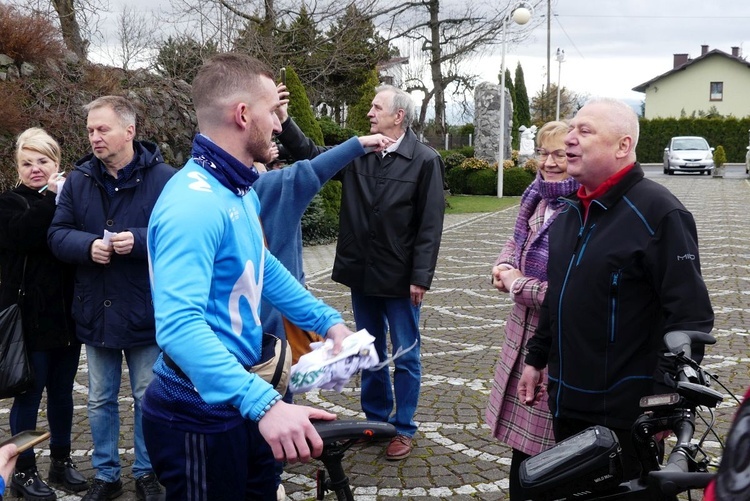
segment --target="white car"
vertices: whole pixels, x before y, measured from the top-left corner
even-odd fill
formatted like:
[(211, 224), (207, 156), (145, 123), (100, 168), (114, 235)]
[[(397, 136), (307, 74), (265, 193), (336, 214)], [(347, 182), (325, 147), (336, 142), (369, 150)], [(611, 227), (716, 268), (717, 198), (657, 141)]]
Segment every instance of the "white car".
[(714, 148), (709, 146), (705, 138), (697, 136), (678, 136), (671, 139), (668, 145), (664, 150), (664, 173), (671, 175), (678, 171), (683, 172), (695, 172), (700, 173), (704, 172), (710, 175), (714, 168), (713, 154)]

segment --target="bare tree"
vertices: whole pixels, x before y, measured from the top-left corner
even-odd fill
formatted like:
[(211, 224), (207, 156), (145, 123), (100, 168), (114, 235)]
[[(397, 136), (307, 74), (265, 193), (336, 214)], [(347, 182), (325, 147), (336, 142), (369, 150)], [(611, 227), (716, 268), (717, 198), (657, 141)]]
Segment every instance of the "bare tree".
[(100, 13), (110, 10), (108, 0), (11, 0), (7, 2), (34, 12), (51, 13), (53, 12), (59, 23), (64, 43), (67, 49), (75, 54), (83, 61), (87, 59), (88, 53), (92, 41), (102, 38), (99, 29)]
[(154, 34), (156, 30), (156, 19), (142, 15), (127, 5), (121, 10), (116, 20), (115, 44), (111, 46), (105, 45), (103, 50), (108, 56), (112, 64), (119, 66), (126, 71), (138, 66), (148, 66), (155, 50), (156, 42)]
[(76, 16), (76, 0), (51, 0), (59, 19), (64, 41), (67, 48), (76, 54), (82, 60), (86, 60), (89, 42), (82, 37), (81, 29)]
[[(388, 14), (392, 28), (387, 38), (391, 40), (405, 39), (411, 41), (415, 48), (426, 55), (428, 80), (421, 76), (413, 77), (405, 82), (406, 90), (421, 91), (424, 95), (420, 120), (423, 125), (426, 111), (430, 102), (434, 100), (435, 122), (439, 135), (445, 133), (446, 92), (460, 95), (473, 88), (477, 77), (465, 71), (462, 63), (484, 51), (491, 50), (493, 46), (502, 44), (504, 30), (508, 30), (507, 43), (514, 44), (525, 38), (530, 30), (515, 30), (512, 22), (506, 22), (514, 4), (504, 3), (495, 7), (491, 3), (465, 2), (458, 8), (452, 8), (448, 0), (414, 0), (391, 8)], [(542, 22), (539, 15), (535, 22)]]

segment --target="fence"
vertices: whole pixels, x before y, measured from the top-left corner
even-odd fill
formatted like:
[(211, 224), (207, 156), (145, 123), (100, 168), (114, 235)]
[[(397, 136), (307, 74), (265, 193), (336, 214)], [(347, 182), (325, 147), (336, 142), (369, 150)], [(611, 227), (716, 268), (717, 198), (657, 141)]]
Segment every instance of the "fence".
[(473, 134), (465, 135), (460, 135), (446, 134), (445, 137), (432, 134), (420, 134), (420, 140), (421, 140), (436, 149), (450, 150), (459, 148), (465, 146), (473, 146)]

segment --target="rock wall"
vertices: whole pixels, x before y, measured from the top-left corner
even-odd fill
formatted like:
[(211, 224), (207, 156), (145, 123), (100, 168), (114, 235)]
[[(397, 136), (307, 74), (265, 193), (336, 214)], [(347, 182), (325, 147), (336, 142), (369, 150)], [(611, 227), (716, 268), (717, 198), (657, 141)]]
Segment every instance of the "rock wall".
[[(475, 157), (484, 159), (495, 164), (498, 160), (499, 139), (500, 129), (503, 122), (500, 117), (500, 85), (482, 81), (475, 89), (474, 97), (475, 107)], [(505, 126), (504, 130), (505, 138), (504, 148), (505, 152), (504, 158), (508, 159), (511, 155), (511, 141), (510, 132), (512, 125), (512, 101), (507, 87), (505, 93)]]
[(4, 109), (0, 116), (0, 189), (4, 190), (16, 182), (14, 143), (18, 134), (29, 127), (36, 126), (44, 128), (59, 142), (63, 151), (63, 170), (70, 170), (76, 160), (90, 152), (86, 129), (86, 118), (82, 107), (99, 96), (110, 94), (125, 96), (133, 102), (137, 111), (137, 139), (151, 141), (158, 144), (167, 162), (180, 168), (189, 156), (193, 137), (197, 129), (197, 123), (190, 96), (191, 87), (182, 80), (167, 79), (144, 70), (124, 72), (120, 69), (80, 62), (69, 53), (63, 60), (49, 61), (44, 65), (35, 66), (25, 63), (19, 65), (7, 56), (0, 54), (0, 100)]

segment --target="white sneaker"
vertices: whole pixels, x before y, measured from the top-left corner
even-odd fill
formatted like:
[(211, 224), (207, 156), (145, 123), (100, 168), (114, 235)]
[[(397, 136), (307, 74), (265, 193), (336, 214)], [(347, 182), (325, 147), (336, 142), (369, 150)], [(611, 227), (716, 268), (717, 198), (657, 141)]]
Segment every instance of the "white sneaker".
[(285, 489), (282, 483), (278, 486), (277, 493), (277, 501), (284, 501), (286, 500), (286, 496)]

